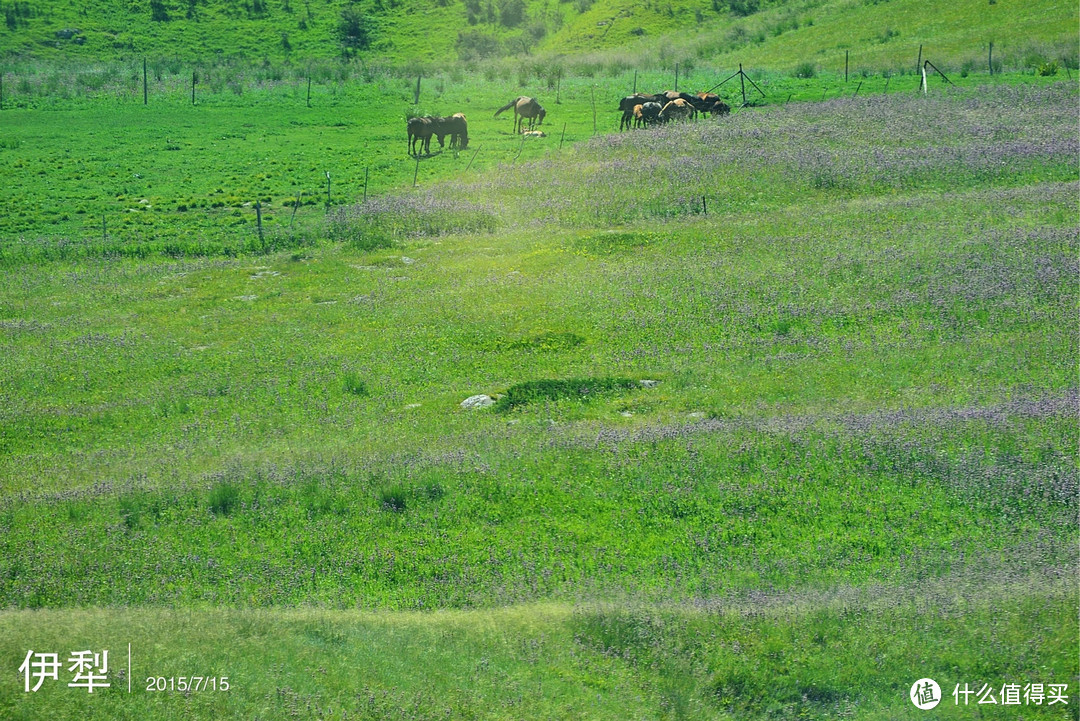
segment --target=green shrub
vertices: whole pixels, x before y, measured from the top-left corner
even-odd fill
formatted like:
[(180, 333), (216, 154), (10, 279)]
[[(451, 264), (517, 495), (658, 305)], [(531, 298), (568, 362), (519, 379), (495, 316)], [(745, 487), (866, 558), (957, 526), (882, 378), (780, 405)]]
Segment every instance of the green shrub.
[(795, 77), (805, 79), (815, 78), (816, 74), (816, 68), (814, 64), (810, 62), (804, 62), (796, 66), (794, 73)]
[(555, 401), (565, 399), (573, 399), (585, 401), (597, 396), (640, 388), (640, 384), (632, 379), (606, 377), (608, 378), (585, 378), (540, 380), (523, 382), (510, 387), (494, 406), (497, 411), (507, 411), (517, 407), (540, 401)]
[(345, 374), (343, 378), (343, 388), (345, 393), (360, 396), (364, 396), (368, 395), (368, 390), (366, 384), (358, 374), (350, 371)]
[(541, 352), (565, 350), (574, 347), (583, 343), (585, 339), (581, 336), (571, 332), (545, 332), (506, 343), (506, 347), (512, 350)]
[(349, 7), (342, 11), (337, 30), (339, 40), (344, 48), (362, 50), (368, 48), (371, 42), (370, 23), (369, 19), (354, 7)]
[(1059, 67), (1058, 61), (1048, 61), (1040, 64), (1036, 69), (1037, 74), (1044, 77), (1053, 76), (1057, 74)]
[(404, 488), (398, 485), (394, 485), (380, 489), (378, 497), (379, 497), (380, 508), (385, 511), (400, 513), (405, 511), (407, 507), (407, 499), (408, 493)]
[(232, 483), (225, 481), (221, 481), (214, 485), (209, 496), (209, 505), (210, 509), (215, 515), (228, 516), (238, 507), (240, 494), (239, 487)]

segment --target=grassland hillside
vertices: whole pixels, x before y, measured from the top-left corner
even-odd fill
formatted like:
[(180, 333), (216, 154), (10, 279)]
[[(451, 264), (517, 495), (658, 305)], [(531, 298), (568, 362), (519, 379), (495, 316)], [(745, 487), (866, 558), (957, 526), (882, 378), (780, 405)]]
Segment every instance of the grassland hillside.
[[(1015, 707), (955, 703), (953, 689), (1065, 683), (1070, 705), (1021, 704), (1024, 718), (1076, 719), (1078, 531), (1077, 332), (1080, 179), (1077, 84), (1059, 76), (889, 94), (876, 91), (742, 109), (729, 117), (591, 137), (590, 85), (569, 83), (568, 121), (587, 130), (561, 149), (555, 133), (529, 146), (486, 113), (475, 138), (500, 155), (477, 172), (467, 152), (406, 161), (431, 173), (363, 197), (357, 168), (341, 202), (300, 206), (306, 228), (291, 233), (282, 178), (321, 171), (337, 133), (397, 138), (404, 158), (404, 133), (358, 122), (335, 128), (330, 83), (309, 110), (298, 87), (246, 88), (234, 105), (157, 101), (63, 98), (57, 110), (9, 109), (18, 129), (0, 151), (16, 165), (18, 228), (0, 242), (0, 611), (0, 718), (922, 719), (907, 696), (915, 679), (936, 678), (944, 692), (940, 718), (1015, 718)], [(66, 652), (110, 648), (112, 691), (90, 695), (51, 681), (29, 693), (17, 669), (29, 650)], [(169, 690), (168, 676), (229, 676), (230, 692)], [(108, 111), (120, 129), (95, 147), (77, 119)], [(260, 242), (245, 198), (262, 199), (279, 217)], [(229, 123), (216, 138), (185, 132), (209, 112)], [(469, 411), (460, 402), (481, 393), (499, 402)], [(108, 228), (99, 233), (96, 215), (108, 199)]]
[(788, 0), (573, 0), (367, 0), (363, 2), (290, 0), (156, 0), (128, 2), (62, 3), (51, 0), (3, 0), (4, 23), (0, 25), (0, 52), (8, 62), (28, 58), (83, 61), (142, 56), (211, 63), (224, 59), (281, 63), (353, 56), (405, 65), (439, 66), (456, 61), (511, 56), (558, 64), (563, 56), (595, 55), (638, 68), (707, 63), (730, 66), (741, 62), (776, 69), (819, 66), (832, 70), (842, 67), (845, 51), (852, 54), (853, 68), (914, 68), (919, 45), (938, 63), (983, 65), (992, 41), (1004, 68), (1037, 67), (1053, 61), (1076, 68), (1077, 7), (1054, 0), (1011, 1), (961, 0), (929, 7), (918, 0)]

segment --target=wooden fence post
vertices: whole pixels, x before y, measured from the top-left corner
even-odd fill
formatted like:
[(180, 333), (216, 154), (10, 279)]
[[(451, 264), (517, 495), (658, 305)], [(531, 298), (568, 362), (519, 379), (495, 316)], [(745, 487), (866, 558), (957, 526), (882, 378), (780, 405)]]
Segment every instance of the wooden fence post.
[(476, 157), (481, 147), (477, 147), (464, 172), (467, 173)]
[(591, 91), (591, 97), (593, 120), (593, 133), (594, 135), (598, 132), (597, 129), (596, 106), (595, 105), (595, 84)]
[(198, 71), (193, 70), (192, 77), (192, 85), (191, 100), (193, 106), (196, 102), (195, 88), (197, 80), (196, 72)]
[(989, 44), (988, 63), (989, 74), (992, 76), (994, 74), (992, 60), (993, 45), (992, 40)]
[(148, 105), (148, 91), (147, 68), (147, 62), (145, 58), (143, 60), (143, 85), (144, 105)]
[(421, 80), (421, 75), (418, 75), (414, 95), (414, 105), (418, 104), (420, 92)]
[(306, 104), (309, 109), (311, 107), (310, 103), (311, 91), (311, 78), (309, 73), (307, 80), (307, 91)]
[(265, 243), (264, 239), (262, 222), (261, 215), (261, 204), (259, 200), (256, 200), (255, 207), (257, 218), (257, 223), (258, 233), (260, 241), (260, 245), (265, 247)]
[(565, 136), (565, 132), (567, 124), (565, 121), (564, 124), (560, 138), (559, 150), (561, 150), (563, 143), (564, 138)]
[(294, 209), (291, 215), (289, 227), (291, 228), (295, 219), (296, 213), (300, 204), (303, 191), (302, 189), (298, 194), (297, 198), (294, 204)]
[(848, 77), (849, 73), (848, 74), (849, 62), (849, 51), (845, 49), (845, 85), (848, 81)]

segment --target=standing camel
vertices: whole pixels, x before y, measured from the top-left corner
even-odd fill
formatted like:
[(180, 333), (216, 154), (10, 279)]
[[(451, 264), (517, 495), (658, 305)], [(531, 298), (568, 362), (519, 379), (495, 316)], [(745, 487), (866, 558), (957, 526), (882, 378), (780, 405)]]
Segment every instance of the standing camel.
[(522, 121), (528, 118), (528, 126), (531, 130), (535, 124), (540, 125), (547, 113), (534, 97), (520, 96), (495, 112), (495, 118), (508, 109), (513, 108), (515, 113), (514, 134), (519, 133), (522, 129)]

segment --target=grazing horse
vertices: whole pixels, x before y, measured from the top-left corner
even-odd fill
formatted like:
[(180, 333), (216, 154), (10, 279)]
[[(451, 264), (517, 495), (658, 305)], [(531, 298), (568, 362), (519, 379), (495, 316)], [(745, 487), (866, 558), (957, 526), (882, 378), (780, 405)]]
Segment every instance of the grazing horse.
[(680, 99), (692, 104), (698, 100), (697, 97), (684, 92), (669, 90), (662, 93), (660, 93), (658, 102), (663, 104)]
[[(438, 119), (429, 116), (409, 118), (407, 122), (407, 128), (409, 143), (409, 155), (418, 155), (421, 149), (424, 154), (430, 154), (430, 140), (437, 127)], [(419, 150), (417, 145), (419, 142)]]
[(705, 113), (707, 112), (714, 116), (725, 115), (730, 112), (730, 106), (723, 102), (718, 95), (712, 93), (700, 92), (691, 103), (695, 107), (698, 112)]
[(468, 133), (466, 116), (462, 113), (455, 113), (451, 118), (451, 127), (453, 131), (451, 137), (451, 148), (457, 147), (463, 150), (468, 148)]
[(453, 149), (457, 148), (466, 149), (468, 145), (468, 141), (467, 120), (465, 115), (461, 113), (457, 113), (452, 116), (439, 118), (437, 119), (435, 132), (441, 148), (443, 145), (443, 140), (446, 135), (450, 135), (450, 148)]
[(662, 111), (662, 105), (658, 102), (646, 102), (641, 107), (641, 122), (643, 126), (648, 126), (660, 122), (659, 116)]
[(523, 122), (527, 118), (529, 130), (533, 128), (535, 123), (539, 125), (543, 122), (546, 112), (536, 99), (525, 96), (520, 96), (495, 112), (495, 118), (507, 110), (513, 108), (515, 115), (514, 134), (520, 133)]
[(687, 101), (681, 98), (678, 98), (667, 103), (657, 116), (662, 122), (666, 122), (670, 119), (682, 119), (693, 118), (696, 114), (695, 108)]
[(731, 109), (729, 105), (719, 99), (711, 105), (706, 107), (702, 112), (707, 112), (714, 116), (723, 116), (729, 114)]
[(631, 128), (631, 123), (635, 121), (634, 108), (649, 102), (659, 102), (663, 99), (653, 95), (638, 93), (622, 98), (619, 104), (619, 109), (623, 114), (620, 123), (620, 131)]

